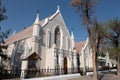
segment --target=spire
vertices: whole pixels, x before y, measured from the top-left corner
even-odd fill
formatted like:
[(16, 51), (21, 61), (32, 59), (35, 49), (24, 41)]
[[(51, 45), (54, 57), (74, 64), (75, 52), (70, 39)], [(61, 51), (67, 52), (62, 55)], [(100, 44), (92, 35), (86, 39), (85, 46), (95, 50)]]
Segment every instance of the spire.
[(15, 30), (14, 30), (11, 36), (12, 36), (17, 33), (16, 32)]
[(38, 23), (40, 22), (39, 19), (39, 11), (37, 11), (37, 16), (33, 25), (34, 26), (33, 29), (33, 36), (39, 36), (41, 25)]
[(73, 29), (72, 28), (71, 37), (73, 40), (74, 38)]
[(74, 37), (73, 30), (72, 28), (71, 35), (71, 49), (74, 50), (75, 46)]
[(37, 16), (35, 20), (34, 24), (39, 24), (39, 11), (37, 9)]

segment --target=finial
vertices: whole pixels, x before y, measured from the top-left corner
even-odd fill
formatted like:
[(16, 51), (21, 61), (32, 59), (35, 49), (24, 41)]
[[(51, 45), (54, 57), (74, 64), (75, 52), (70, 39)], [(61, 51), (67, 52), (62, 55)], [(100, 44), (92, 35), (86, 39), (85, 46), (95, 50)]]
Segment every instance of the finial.
[(39, 10), (37, 10), (37, 16), (39, 19)]
[(73, 28), (72, 29), (71, 34), (71, 38), (74, 39)]
[(60, 10), (60, 6), (58, 4), (57, 9)]
[(58, 4), (57, 9), (58, 13), (60, 10), (60, 6)]
[(37, 10), (38, 15), (39, 14), (39, 10)]
[(71, 31), (71, 35), (73, 35), (74, 29), (72, 27)]
[(37, 10), (37, 16), (35, 20), (34, 24), (39, 24), (39, 10)]
[(12, 34), (12, 37), (15, 33), (16, 35), (16, 33), (15, 29)]

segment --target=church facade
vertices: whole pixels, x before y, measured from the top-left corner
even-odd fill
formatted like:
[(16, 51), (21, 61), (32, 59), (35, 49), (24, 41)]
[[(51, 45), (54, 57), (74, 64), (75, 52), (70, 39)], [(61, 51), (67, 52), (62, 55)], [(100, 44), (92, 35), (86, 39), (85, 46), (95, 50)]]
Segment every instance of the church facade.
[[(68, 73), (68, 69), (71, 68), (77, 68), (77, 62), (75, 50), (75, 45), (73, 31), (70, 35), (69, 33), (62, 16), (60, 11), (59, 6), (55, 13), (51, 16), (46, 18), (45, 19), (40, 21), (39, 18), (39, 13), (37, 13), (37, 16), (33, 25), (24, 29), (21, 31), (9, 37), (6, 41), (6, 45), (8, 45), (8, 49), (6, 50), (6, 54), (10, 56), (10, 62), (8, 66), (9, 69), (19, 69), (23, 70), (30, 69), (51, 69), (60, 68), (64, 69), (64, 73)], [(24, 74), (24, 72), (20, 72), (22, 73), (23, 76)]]

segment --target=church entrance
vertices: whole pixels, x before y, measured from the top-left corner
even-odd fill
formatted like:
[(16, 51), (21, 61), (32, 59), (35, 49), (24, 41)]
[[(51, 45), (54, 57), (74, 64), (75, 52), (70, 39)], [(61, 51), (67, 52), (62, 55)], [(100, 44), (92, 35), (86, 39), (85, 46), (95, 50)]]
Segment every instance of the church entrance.
[(35, 77), (37, 73), (37, 71), (36, 73), (37, 68), (36, 64), (38, 60), (39, 59), (35, 58), (37, 56), (33, 55), (29, 57), (28, 60), (28, 68), (26, 78), (28, 78)]
[(28, 61), (28, 69), (26, 74), (26, 78), (36, 77), (37, 75), (37, 71), (38, 67), (37, 69), (38, 60), (40, 59), (41, 61), (41, 59), (37, 53), (35, 52), (33, 53), (31, 53), (30, 57), (29, 55), (27, 59)]
[(67, 67), (68, 69), (67, 61), (67, 57), (65, 57), (64, 60), (64, 74), (67, 74)]

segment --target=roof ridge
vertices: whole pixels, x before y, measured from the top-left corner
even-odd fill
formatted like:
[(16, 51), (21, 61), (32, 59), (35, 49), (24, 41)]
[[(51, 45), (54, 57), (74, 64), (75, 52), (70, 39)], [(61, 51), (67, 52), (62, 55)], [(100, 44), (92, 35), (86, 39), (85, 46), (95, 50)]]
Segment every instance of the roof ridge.
[(77, 42), (75, 43), (76, 51), (79, 52), (85, 47), (85, 45), (87, 40), (83, 41)]
[(86, 42), (86, 39), (85, 41), (76, 42), (74, 43), (79, 43)]

